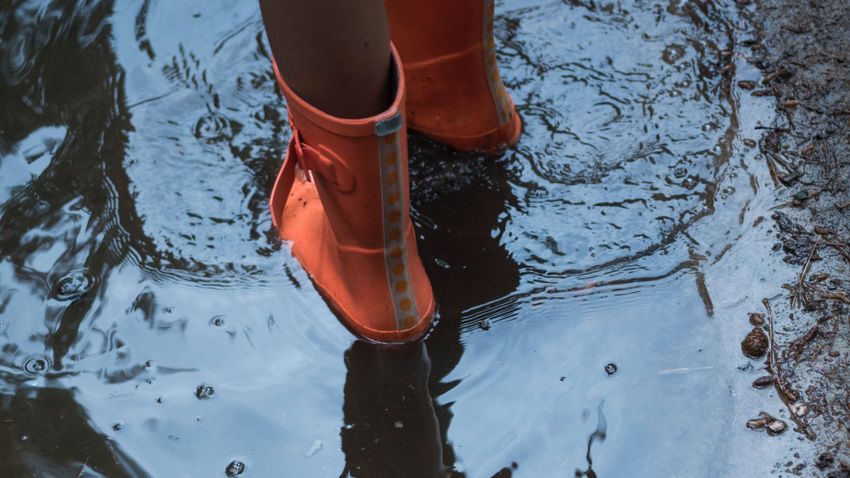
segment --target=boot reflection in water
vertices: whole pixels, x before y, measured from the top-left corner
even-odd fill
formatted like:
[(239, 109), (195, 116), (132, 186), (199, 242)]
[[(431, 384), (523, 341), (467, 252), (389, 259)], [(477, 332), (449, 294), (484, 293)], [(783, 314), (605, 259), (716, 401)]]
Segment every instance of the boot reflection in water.
[(355, 334), (374, 342), (404, 342), (419, 339), (431, 329), (436, 305), (431, 286), (419, 256), (414, 228), (410, 220), (407, 127), (457, 149), (493, 153), (516, 142), (521, 130), (520, 120), (499, 76), (494, 49), (492, 0), (463, 1), (361, 0), (354, 2), (342, 0), (260, 0), (261, 7), (274, 59), (276, 78), (287, 102), (292, 134), (287, 153), (270, 198), (271, 217), (282, 238), (291, 241), (293, 253), (336, 314)]
[(439, 425), (428, 389), (430, 362), (422, 341), (389, 347), (356, 341), (344, 356), (347, 370), (343, 411), (345, 425), (341, 432), (342, 449), (346, 457), (346, 467), (341, 477), (449, 477), (451, 471), (443, 462)]

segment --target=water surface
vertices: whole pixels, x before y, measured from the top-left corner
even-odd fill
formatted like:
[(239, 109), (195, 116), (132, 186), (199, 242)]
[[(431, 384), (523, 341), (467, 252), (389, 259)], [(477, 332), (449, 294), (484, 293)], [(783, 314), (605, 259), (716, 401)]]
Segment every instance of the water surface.
[(499, 61), (526, 128), (519, 144), (495, 159), (455, 153), (422, 138), (411, 138), (412, 202), (421, 253), (440, 304), (441, 323), (426, 343), (387, 349), (356, 342), (336, 320), (274, 230), (265, 204), (288, 138), (284, 102), (275, 87), (259, 12), (255, 2), (17, 1), (0, 7), (0, 102), (0, 416), (0, 465), (8, 476), (223, 476), (232, 460), (245, 464), (244, 476), (518, 476), (736, 476), (736, 445), (761, 446), (741, 427), (738, 364), (721, 328), (735, 293), (714, 295), (710, 278), (727, 275), (723, 254), (735, 252), (767, 206), (760, 188), (768, 176), (742, 142), (758, 121), (745, 115), (727, 64), (742, 64), (739, 43), (749, 35), (732, 2), (511, 0), (497, 3)]

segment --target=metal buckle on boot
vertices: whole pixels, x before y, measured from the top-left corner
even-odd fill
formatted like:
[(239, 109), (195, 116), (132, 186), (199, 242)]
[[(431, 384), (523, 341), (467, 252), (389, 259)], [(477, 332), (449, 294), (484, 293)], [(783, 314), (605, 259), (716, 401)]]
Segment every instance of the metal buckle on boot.
[(400, 113), (398, 113), (390, 118), (382, 120), (376, 122), (375, 127), (375, 132), (378, 137), (387, 136), (396, 132), (402, 128), (403, 124), (403, 120)]
[(296, 161), (304, 172), (306, 178), (308, 182), (313, 182), (312, 171), (308, 164), (309, 160), (305, 160), (305, 153), (302, 145), (300, 132), (291, 124), (293, 135), (291, 141), (293, 150), (295, 153), (295, 157)]

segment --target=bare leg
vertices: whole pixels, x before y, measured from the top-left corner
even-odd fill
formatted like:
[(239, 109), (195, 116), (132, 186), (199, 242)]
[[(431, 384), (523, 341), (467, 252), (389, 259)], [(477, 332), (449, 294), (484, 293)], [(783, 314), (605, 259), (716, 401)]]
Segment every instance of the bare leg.
[(375, 115), (387, 108), (391, 102), (390, 67), (390, 37), (383, 0), (260, 0), (261, 9), (272, 52), (282, 75), (290, 87), (307, 102), (327, 113), (344, 118), (361, 118)]

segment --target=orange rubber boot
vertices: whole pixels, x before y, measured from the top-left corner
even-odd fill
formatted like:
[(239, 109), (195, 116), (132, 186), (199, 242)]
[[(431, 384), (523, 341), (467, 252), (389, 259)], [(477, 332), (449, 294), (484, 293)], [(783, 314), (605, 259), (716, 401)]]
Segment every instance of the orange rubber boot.
[(364, 119), (341, 119), (325, 113), (307, 103), (288, 87), (275, 65), (275, 75), (286, 99), (293, 133), (284, 162), (271, 193), (270, 207), (274, 224), (279, 230), (282, 238), (292, 241), (292, 252), (312, 278), (317, 288), (345, 324), (358, 335), (375, 342), (403, 342), (420, 338), (429, 330), (435, 307), (431, 286), (418, 255), (414, 230), (409, 214), (407, 132), (404, 122), (405, 84), (397, 52), (393, 49), (396, 89), (393, 104), (381, 114)]
[(493, 153), (516, 143), (521, 132), (521, 121), (512, 101), (501, 80), (496, 59), (493, 31), (494, 11), (494, 0), (385, 0), (392, 39), (400, 54), (408, 87), (407, 118), (410, 129), (460, 150)]

